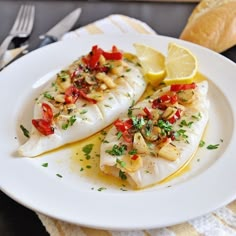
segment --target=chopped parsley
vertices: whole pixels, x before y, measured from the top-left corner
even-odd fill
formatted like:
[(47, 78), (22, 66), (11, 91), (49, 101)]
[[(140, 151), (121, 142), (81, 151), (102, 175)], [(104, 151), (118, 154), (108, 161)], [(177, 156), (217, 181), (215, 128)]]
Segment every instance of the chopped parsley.
[(76, 116), (74, 115), (70, 117), (67, 121), (68, 122), (62, 125), (62, 129), (64, 130), (69, 129), (67, 128), (71, 126), (75, 123), (76, 119)]
[(137, 149), (133, 149), (129, 151), (128, 154), (133, 155), (137, 154)]
[(30, 136), (29, 131), (22, 125), (20, 125), (20, 127), (25, 137), (26, 136), (28, 139)]
[(143, 117), (144, 116), (138, 117), (133, 116), (131, 117), (133, 124), (133, 126), (138, 129), (140, 129), (145, 125), (145, 121)]
[(122, 136), (123, 135), (121, 131), (120, 131), (116, 134), (118, 141)]
[(104, 187), (101, 187), (96, 190), (98, 191), (102, 191), (108, 189)]
[(207, 149), (211, 150), (216, 149), (219, 147), (219, 144), (216, 144), (214, 145), (211, 144), (207, 146)]
[(46, 91), (43, 95), (44, 97), (50, 100), (53, 100), (54, 98), (52, 95), (47, 92)]
[(185, 134), (186, 132), (186, 130), (182, 129), (179, 130), (174, 133), (176, 134), (174, 134), (176, 139), (178, 140), (179, 138), (183, 138), (185, 140), (189, 137)]
[(127, 177), (125, 173), (126, 172), (124, 172), (120, 170), (119, 172), (119, 176), (122, 180), (126, 180), (127, 178)]
[(116, 161), (116, 163), (120, 165), (121, 167), (125, 167), (126, 165), (127, 164), (123, 161), (117, 158)]
[(87, 113), (88, 111), (84, 109), (80, 112), (81, 115)]
[(44, 167), (48, 167), (48, 163), (43, 163), (42, 166)]
[(199, 147), (201, 147), (205, 146), (205, 141), (201, 140), (199, 144)]
[(57, 173), (56, 176), (60, 178), (64, 177), (63, 176)]
[(111, 150), (106, 150), (106, 154), (107, 153), (113, 156), (119, 156), (123, 155), (126, 150), (127, 150), (127, 146), (125, 145), (124, 144), (119, 146), (120, 145), (115, 144), (112, 148)]
[(161, 127), (162, 133), (162, 135), (168, 134), (171, 130), (172, 132), (173, 127), (172, 127), (171, 123), (167, 122), (169, 121), (165, 121), (161, 119), (159, 121), (158, 119), (157, 125), (160, 129)]
[(194, 122), (193, 121), (187, 122), (186, 120), (182, 120), (179, 125), (181, 127), (185, 127), (183, 126), (187, 127), (191, 128), (191, 127)]
[(84, 153), (86, 159), (89, 160), (91, 158), (90, 154), (93, 148), (94, 144), (89, 144), (85, 145), (82, 149), (82, 150)]

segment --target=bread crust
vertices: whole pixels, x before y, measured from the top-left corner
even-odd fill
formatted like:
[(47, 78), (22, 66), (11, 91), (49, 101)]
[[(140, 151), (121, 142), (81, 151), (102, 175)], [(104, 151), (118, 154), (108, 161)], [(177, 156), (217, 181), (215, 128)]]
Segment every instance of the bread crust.
[(236, 44), (236, 0), (203, 0), (194, 10), (188, 20), (188, 22), (180, 36), (181, 39), (189, 41), (203, 46), (211, 49), (217, 52), (222, 52), (228, 49)]

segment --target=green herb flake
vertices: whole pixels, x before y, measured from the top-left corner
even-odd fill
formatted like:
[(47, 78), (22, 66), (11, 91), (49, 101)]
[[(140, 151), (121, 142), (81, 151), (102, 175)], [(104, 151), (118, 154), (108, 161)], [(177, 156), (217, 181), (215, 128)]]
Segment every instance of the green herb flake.
[(218, 148), (219, 146), (219, 144), (216, 144), (214, 145), (211, 144), (207, 146), (208, 151), (209, 150), (213, 150)]
[(64, 177), (63, 176), (57, 173), (56, 176), (60, 178)]
[(201, 147), (205, 146), (205, 141), (201, 140), (199, 144), (199, 147)]
[(80, 112), (81, 115), (87, 113), (88, 111), (84, 109)]
[(96, 190), (98, 191), (102, 191), (108, 189), (104, 187), (101, 187)]
[(94, 146), (94, 144), (89, 144), (85, 145), (82, 149), (82, 150), (84, 153), (86, 159), (89, 160), (91, 158), (90, 154)]
[(48, 163), (43, 163), (42, 166), (44, 167), (48, 167)]
[(90, 165), (86, 165), (87, 170), (88, 169), (91, 169), (93, 167)]
[(187, 127), (191, 128), (191, 127), (194, 122), (193, 121), (187, 122), (186, 120), (182, 120), (180, 124), (178, 125), (181, 127), (185, 127), (183, 126)]
[(76, 116), (74, 115), (70, 117), (67, 121), (67, 123), (62, 124), (62, 129), (64, 130), (69, 129), (67, 128), (74, 125), (72, 124), (74, 124), (76, 120)]
[(140, 129), (145, 125), (145, 121), (142, 115), (141, 117), (132, 116), (131, 118), (133, 123), (133, 126), (138, 129)]
[(30, 136), (29, 131), (22, 125), (20, 125), (20, 127), (25, 137), (29, 138)]
[(122, 186), (120, 189), (122, 191), (128, 191), (128, 190), (123, 188)]
[(133, 149), (128, 152), (129, 155), (133, 155), (137, 154), (137, 149)]
[(116, 163), (120, 165), (120, 166), (124, 168), (126, 165), (127, 164), (123, 161), (117, 158), (116, 161)]
[(118, 140), (122, 137), (122, 132), (120, 130), (116, 135)]
[(47, 92), (46, 91), (43, 95), (44, 97), (50, 100), (53, 100), (54, 98), (52, 95)]
[(106, 154), (107, 153), (113, 156), (119, 156), (123, 155), (126, 150), (127, 150), (127, 146), (125, 145), (120, 145), (120, 146), (116, 144), (112, 147), (112, 149), (110, 150), (106, 150)]
[(119, 176), (122, 180), (126, 180), (127, 178), (127, 177), (125, 173), (126, 172), (124, 172), (120, 170), (119, 172)]

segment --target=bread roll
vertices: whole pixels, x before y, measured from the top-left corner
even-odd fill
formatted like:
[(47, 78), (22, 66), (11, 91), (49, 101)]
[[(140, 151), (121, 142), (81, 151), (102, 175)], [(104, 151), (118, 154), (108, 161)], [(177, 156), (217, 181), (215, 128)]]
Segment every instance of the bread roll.
[(236, 44), (236, 0), (202, 0), (193, 11), (188, 20), (187, 24), (184, 29), (180, 36), (181, 39), (189, 41), (203, 46), (211, 49), (217, 52), (222, 52), (228, 49)]

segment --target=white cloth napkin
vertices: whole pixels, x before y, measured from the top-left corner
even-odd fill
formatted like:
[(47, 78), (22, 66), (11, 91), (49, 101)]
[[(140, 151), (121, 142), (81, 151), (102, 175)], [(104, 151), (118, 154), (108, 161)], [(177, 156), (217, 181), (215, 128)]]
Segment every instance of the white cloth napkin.
[(3, 62), (2, 66), (4, 67), (5, 66), (18, 56), (24, 52), (28, 47), (28, 45), (23, 45), (25, 46), (21, 46), (21, 47), (9, 50), (7, 50), (3, 57)]
[[(37, 213), (39, 218), (51, 236), (195, 236), (199, 235), (214, 236), (236, 236), (236, 200), (228, 205), (213, 212), (193, 220), (181, 224), (163, 228), (149, 230), (129, 231), (123, 231), (101, 230), (88, 228), (67, 223)], [(145, 23), (133, 18), (122, 15), (114, 14), (116, 15), (111, 15), (105, 18), (78, 29), (65, 35), (62, 40), (65, 40), (79, 37), (84, 35), (113, 33), (118, 34), (134, 33), (135, 34), (155, 34), (157, 33)]]

